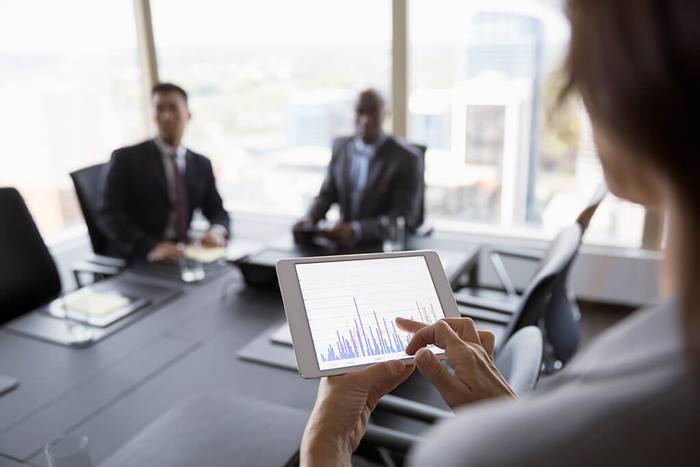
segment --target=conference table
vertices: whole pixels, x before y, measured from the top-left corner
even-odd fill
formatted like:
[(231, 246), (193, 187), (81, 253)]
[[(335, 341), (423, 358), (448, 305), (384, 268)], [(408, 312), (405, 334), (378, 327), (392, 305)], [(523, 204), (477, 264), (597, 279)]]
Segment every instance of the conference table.
[[(318, 380), (304, 380), (296, 372), (237, 358), (237, 351), (270, 328), (284, 323), (284, 312), (279, 291), (274, 288), (257, 288), (247, 285), (238, 269), (230, 265), (220, 268), (207, 280), (197, 284), (185, 284), (172, 275), (128, 269), (117, 277), (146, 284), (174, 286), (182, 290), (180, 294), (117, 332), (88, 347), (76, 348), (46, 342), (0, 329), (0, 373), (11, 375), (20, 381), (19, 388), (0, 397), (0, 466), (45, 465), (43, 446), (56, 437), (72, 433), (87, 434), (92, 462), (97, 466), (116, 452), (145, 427), (185, 401), (202, 394), (216, 394), (224, 397), (265, 401), (300, 411), (306, 416), (313, 406)], [(429, 238), (411, 239), (410, 249), (432, 249), (437, 251), (445, 263), (449, 280), (454, 284), (467, 275), (475, 276), (478, 264), (479, 245)], [(438, 392), (417, 373), (395, 391), (396, 395), (444, 408)], [(419, 432), (426, 428), (423, 424), (390, 414), (376, 415), (375, 422), (409, 432)], [(229, 442), (234, 445), (238, 442), (234, 436)]]

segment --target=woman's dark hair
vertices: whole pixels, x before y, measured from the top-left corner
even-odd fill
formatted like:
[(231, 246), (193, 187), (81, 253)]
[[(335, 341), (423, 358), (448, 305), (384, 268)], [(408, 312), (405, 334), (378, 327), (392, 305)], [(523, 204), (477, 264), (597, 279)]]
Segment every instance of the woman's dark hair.
[(700, 314), (694, 311), (700, 304), (700, 292), (695, 284), (697, 270), (700, 264), (700, 221), (700, 2), (683, 0), (568, 0), (568, 13), (571, 23), (571, 42), (566, 64), (568, 84), (563, 95), (573, 90), (579, 90), (593, 121), (640, 157), (644, 157), (667, 176), (685, 223), (690, 227), (680, 234), (680, 244), (673, 246), (683, 253), (685, 264), (680, 265), (680, 291), (685, 313), (688, 342), (694, 348), (700, 336)]

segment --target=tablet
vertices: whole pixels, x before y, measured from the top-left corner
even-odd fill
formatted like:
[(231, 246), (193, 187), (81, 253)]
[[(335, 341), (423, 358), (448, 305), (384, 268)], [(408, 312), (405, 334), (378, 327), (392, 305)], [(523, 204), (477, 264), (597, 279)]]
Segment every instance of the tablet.
[[(456, 302), (438, 255), (433, 251), (412, 251), (408, 252), (344, 255), (280, 260), (277, 264), (277, 273), (299, 371), (303, 377), (312, 378), (355, 371), (374, 363), (395, 359), (414, 359), (403, 351), (412, 336), (396, 327), (395, 318), (402, 317), (431, 324), (442, 318), (459, 316)], [(429, 348), (440, 357), (444, 351), (436, 347)]]

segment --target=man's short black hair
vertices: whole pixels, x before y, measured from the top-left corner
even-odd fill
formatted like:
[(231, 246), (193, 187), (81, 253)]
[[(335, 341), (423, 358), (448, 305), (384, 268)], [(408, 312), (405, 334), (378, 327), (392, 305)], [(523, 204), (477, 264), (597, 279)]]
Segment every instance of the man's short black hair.
[(184, 99), (187, 104), (188, 100), (188, 96), (185, 90), (181, 87), (172, 83), (166, 82), (164, 83), (158, 83), (154, 85), (151, 91), (151, 96), (158, 94), (162, 94), (170, 92), (176, 92), (180, 94)]
[(376, 103), (380, 109), (386, 109), (386, 102), (382, 94), (377, 90), (373, 88), (369, 88), (360, 92), (357, 98), (356, 103), (356, 107), (359, 106), (360, 102), (364, 100), (368, 99)]

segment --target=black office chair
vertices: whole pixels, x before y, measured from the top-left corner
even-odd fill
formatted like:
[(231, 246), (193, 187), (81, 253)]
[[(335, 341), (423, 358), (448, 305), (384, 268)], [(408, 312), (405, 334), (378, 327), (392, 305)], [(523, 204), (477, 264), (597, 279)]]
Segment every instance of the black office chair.
[(0, 324), (48, 303), (59, 296), (61, 291), (61, 281), (55, 264), (22, 197), (15, 188), (0, 188), (0, 256), (3, 260), (0, 264)]
[(608, 192), (607, 187), (605, 183), (601, 183), (596, 190), (586, 206), (577, 217), (576, 221), (581, 227), (583, 235), (586, 231), (593, 216), (607, 194)]
[(540, 327), (544, 331), (547, 365), (557, 370), (561, 365), (554, 362), (564, 363), (570, 359), (578, 346), (579, 336), (579, 318), (574, 311), (567, 288), (568, 273), (578, 252), (581, 240), (581, 227), (576, 223), (563, 229), (553, 241), (530, 282), (513, 309), (510, 304), (500, 307), (495, 301), (486, 308), (479, 308), (467, 305), (469, 298), (456, 293), (456, 298), (462, 315), (474, 318), (478, 328), (490, 330), (496, 334), (496, 354), (501, 351), (505, 342), (516, 332), (523, 327), (533, 325)]
[(88, 231), (94, 254), (72, 265), (73, 273), (78, 287), (82, 287), (81, 273), (90, 273), (95, 281), (118, 274), (127, 265), (123, 259), (107, 256), (108, 246), (108, 240), (97, 223), (97, 213), (100, 196), (99, 188), (100, 178), (106, 164), (96, 164), (70, 173), (81, 209)]
[[(554, 286), (549, 308), (545, 317), (546, 330), (554, 353), (555, 360), (549, 359), (548, 364), (553, 366), (547, 370), (556, 370), (560, 368), (561, 364), (571, 359), (577, 350), (579, 338), (579, 326), (581, 315), (577, 302), (571, 290), (567, 285), (565, 276)], [(576, 223), (581, 227), (581, 238), (584, 235), (593, 216), (608, 192), (606, 185), (601, 183), (587, 205), (577, 218)], [(568, 306), (572, 312), (568, 313), (561, 312)]]
[[(488, 288), (462, 288), (455, 294), (458, 304), (471, 308), (466, 310), (472, 317), (483, 320), (480, 324), (487, 327), (498, 327), (509, 322), (513, 314), (521, 305), (524, 297), (517, 292), (501, 258), (506, 257), (539, 262), (538, 270), (542, 268), (546, 253), (528, 249), (495, 247), (490, 254), (490, 260), (502, 285), (502, 291)], [(578, 345), (580, 313), (575, 299), (567, 286), (568, 268), (553, 283), (548, 307), (541, 324), (546, 333), (548, 365), (554, 365), (549, 369), (557, 369), (572, 357)], [(576, 219), (576, 223), (580, 228), (582, 237), (593, 215), (607, 193), (606, 186), (602, 184)]]
[[(543, 359), (543, 340), (541, 330), (534, 326), (528, 326), (521, 329), (510, 338), (495, 359), (495, 364), (517, 396), (522, 396), (535, 389), (538, 382), (541, 371)], [(433, 423), (439, 420), (455, 417), (453, 412), (391, 395), (387, 395), (381, 398), (377, 406), (377, 410), (393, 413), (402, 416), (429, 423)], [(383, 427), (370, 423), (364, 440), (374, 445), (405, 452), (415, 443), (424, 440), (421, 436)]]
[(427, 146), (414, 143), (409, 143), (410, 146), (419, 157), (420, 164), (419, 171), (419, 181), (414, 208), (416, 222), (415, 225), (414, 235), (422, 237), (429, 237), (433, 232), (433, 227), (425, 223), (425, 192), (426, 188), (425, 183), (425, 159), (427, 148)]
[(521, 396), (531, 391), (536, 387), (541, 371), (543, 359), (543, 336), (539, 328), (535, 326), (526, 326), (517, 331), (506, 343), (495, 357), (496, 366), (508, 382), (509, 385), (516, 395)]

